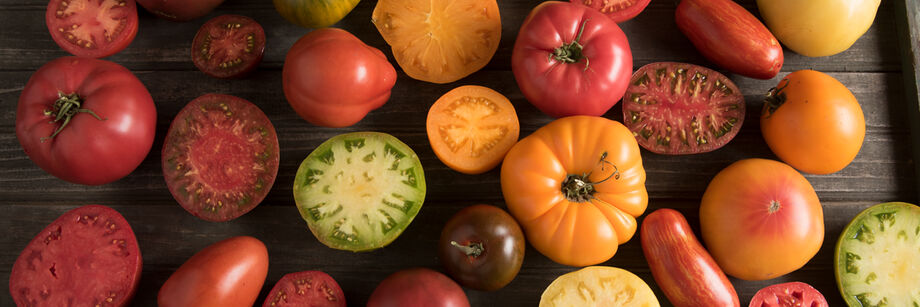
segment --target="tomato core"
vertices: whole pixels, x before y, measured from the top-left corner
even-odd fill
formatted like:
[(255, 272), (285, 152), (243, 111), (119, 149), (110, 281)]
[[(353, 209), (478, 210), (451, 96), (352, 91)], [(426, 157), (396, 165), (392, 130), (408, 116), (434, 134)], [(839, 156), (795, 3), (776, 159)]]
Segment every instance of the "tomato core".
[(772, 201), (771, 202), (768, 211), (770, 214), (777, 212), (781, 207), (780, 201), (774, 200)]
[(64, 120), (59, 127), (49, 136), (41, 138), (41, 143), (58, 135), (76, 114), (81, 113), (87, 113), (99, 120), (103, 120), (92, 110), (82, 108), (82, 98), (75, 93), (65, 94), (58, 92), (59, 97), (52, 106), (52, 110), (44, 110), (44, 115), (50, 117), (55, 117), (50, 123), (56, 123)]

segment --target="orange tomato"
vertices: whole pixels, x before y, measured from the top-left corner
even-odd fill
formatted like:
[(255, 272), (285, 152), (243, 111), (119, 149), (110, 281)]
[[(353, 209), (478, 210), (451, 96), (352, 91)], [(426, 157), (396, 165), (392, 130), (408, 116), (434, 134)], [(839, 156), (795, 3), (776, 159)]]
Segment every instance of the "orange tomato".
[(863, 113), (854, 95), (841, 83), (829, 75), (813, 70), (801, 70), (788, 74), (768, 95), (761, 117), (761, 128), (764, 139), (773, 152), (783, 161), (801, 171), (814, 174), (827, 174), (836, 172), (846, 167), (858, 154), (865, 136), (865, 122)]
[(801, 268), (817, 253), (823, 243), (824, 233), (823, 209), (813, 188), (804, 176), (791, 167), (778, 161), (762, 159), (746, 159), (731, 164), (716, 175), (710, 183), (703, 196), (700, 208), (701, 233), (711, 255), (726, 274), (745, 280), (762, 280), (774, 278)]
[(386, 42), (391, 46), (393, 54), (397, 62), (407, 75), (415, 79), (435, 83), (449, 83), (460, 79), (484, 67), (490, 60), (497, 50), (501, 35), (501, 23), (498, 6), (496, 0), (461, 0), (441, 1), (419, 0), (379, 0), (372, 14), (372, 21)]
[(520, 128), (519, 123), (514, 107), (505, 96), (489, 88), (469, 85), (455, 88), (439, 98), (429, 110), (426, 124), (427, 134), (433, 150), (439, 159), (450, 168), (465, 174), (479, 174), (490, 170), (499, 164), (507, 152), (518, 140)]
[(517, 143), (506, 155), (501, 170), (502, 191), (509, 210), (525, 230), (527, 240), (540, 252), (552, 260), (564, 265), (583, 266), (601, 263), (611, 258), (616, 252), (619, 244), (623, 244), (635, 234), (637, 227), (636, 217), (645, 211), (649, 199), (645, 185), (646, 176), (642, 163), (638, 145), (632, 133), (621, 123), (600, 117), (572, 116), (553, 121)]

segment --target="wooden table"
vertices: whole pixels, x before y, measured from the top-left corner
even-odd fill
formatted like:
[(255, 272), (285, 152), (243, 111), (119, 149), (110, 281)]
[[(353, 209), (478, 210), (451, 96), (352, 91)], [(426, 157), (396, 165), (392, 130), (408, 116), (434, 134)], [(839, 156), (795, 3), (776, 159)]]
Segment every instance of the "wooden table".
[[(522, 137), (553, 120), (528, 104), (515, 84), (510, 68), (510, 54), (520, 24), (537, 1), (499, 0), (503, 29), (501, 45), (491, 62), (482, 70), (453, 84), (437, 85), (413, 80), (401, 72), (389, 102), (353, 127), (338, 129), (319, 128), (306, 123), (291, 110), (282, 93), (281, 72), (284, 55), (295, 40), (310, 30), (290, 24), (278, 15), (269, 0), (228, 0), (206, 17), (182, 24), (159, 19), (139, 8), (140, 30), (131, 46), (108, 59), (132, 69), (150, 91), (158, 108), (157, 136), (150, 154), (133, 174), (114, 183), (93, 187), (70, 184), (43, 172), (26, 157), (14, 134), (18, 95), (33, 71), (46, 62), (66, 54), (49, 37), (44, 21), (46, 0), (4, 0), (0, 6), (0, 173), (0, 229), (7, 232), (0, 237), (0, 306), (13, 305), (6, 290), (12, 264), (28, 241), (63, 212), (84, 204), (97, 203), (111, 206), (123, 214), (135, 230), (144, 258), (144, 270), (135, 305), (152, 306), (161, 283), (185, 260), (203, 247), (230, 236), (252, 235), (266, 242), (272, 260), (262, 297), (284, 273), (305, 270), (323, 270), (338, 279), (351, 305), (362, 305), (380, 280), (399, 269), (422, 266), (443, 270), (436, 255), (436, 243), (444, 221), (461, 208), (478, 202), (503, 206), (497, 169), (479, 176), (462, 175), (446, 167), (434, 156), (425, 134), (426, 109), (442, 94), (463, 83), (489, 86), (510, 98), (519, 113)], [(731, 279), (744, 306), (758, 289), (771, 284), (796, 280), (810, 283), (824, 293), (833, 307), (843, 305), (833, 277), (833, 247), (842, 228), (858, 211), (882, 201), (917, 201), (917, 181), (912, 158), (909, 114), (916, 113), (917, 99), (905, 94), (905, 80), (916, 80), (910, 64), (902, 66), (897, 23), (905, 17), (895, 12), (900, 1), (883, 1), (873, 27), (846, 52), (826, 58), (807, 58), (787, 50), (782, 74), (808, 68), (827, 72), (849, 87), (859, 100), (865, 114), (867, 134), (859, 155), (846, 169), (826, 176), (807, 175), (823, 203), (827, 233), (821, 250), (804, 268), (774, 280), (751, 282)], [(423, 209), (401, 237), (387, 247), (370, 253), (353, 253), (326, 248), (313, 237), (295, 209), (292, 193), (293, 176), (301, 160), (323, 140), (340, 133), (367, 130), (391, 133), (410, 145), (419, 155), (426, 171), (428, 194)], [(263, 203), (247, 215), (228, 223), (203, 222), (182, 210), (167, 190), (160, 169), (160, 151), (166, 129), (179, 109), (195, 97), (212, 92), (231, 94), (253, 101), (270, 117), (277, 130), (282, 148), (279, 178)], [(649, 211), (664, 207), (680, 210), (698, 232), (698, 202), (710, 179), (724, 167), (742, 158), (775, 158), (762, 139), (758, 123), (763, 94), (780, 80), (757, 80), (729, 74), (745, 94), (748, 108), (746, 123), (732, 143), (714, 152), (692, 156), (665, 156), (642, 151), (648, 177)], [(247, 15), (264, 25), (268, 42), (264, 61), (252, 77), (241, 80), (218, 80), (200, 73), (190, 62), (190, 43), (199, 26), (211, 17), (227, 13)], [(678, 30), (673, 20), (674, 1), (653, 1), (639, 17), (621, 25), (629, 38), (636, 68), (657, 61), (688, 62), (712, 67)], [(535, 306), (542, 291), (555, 277), (576, 269), (556, 264), (529, 247), (519, 276), (503, 290), (490, 293), (466, 290), (473, 306)], [(369, 44), (385, 51), (395, 65), (391, 52), (369, 20), (375, 2), (365, 0), (339, 24)], [(654, 283), (636, 237), (604, 264), (624, 268), (640, 276), (654, 288), (663, 306), (670, 304)], [(753, 0), (739, 2), (752, 13), (758, 11)], [(606, 116), (621, 120), (619, 105)]]

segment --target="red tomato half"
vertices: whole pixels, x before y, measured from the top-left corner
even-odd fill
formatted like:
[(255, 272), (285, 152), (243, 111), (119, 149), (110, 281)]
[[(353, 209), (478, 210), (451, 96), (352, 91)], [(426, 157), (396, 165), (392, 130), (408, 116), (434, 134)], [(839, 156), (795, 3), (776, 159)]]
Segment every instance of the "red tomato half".
[(347, 306), (343, 292), (337, 282), (329, 275), (320, 271), (304, 271), (286, 274), (278, 281), (269, 293), (261, 307), (297, 307), (301, 306), (316, 307), (343, 307)]
[(245, 16), (228, 14), (219, 16), (209, 20), (199, 29), (192, 42), (191, 55), (192, 61), (199, 70), (213, 77), (220, 78), (236, 78), (244, 76), (254, 70), (262, 60), (266, 43), (264, 30), (260, 24), (251, 18)]
[(627, 21), (637, 16), (646, 8), (650, 1), (651, 0), (570, 0), (570, 2), (583, 4), (598, 10), (611, 18), (614, 22), (619, 23)]
[(199, 18), (207, 14), (223, 2), (225, 0), (137, 0), (137, 2), (147, 10), (161, 18), (174, 21), (187, 21)]
[(512, 69), (517, 83), (527, 100), (545, 113), (558, 118), (573, 115), (584, 115), (601, 116), (621, 99), (625, 92), (632, 73), (632, 55), (626, 36), (615, 22), (598, 11), (583, 5), (563, 2), (547, 1), (534, 8), (521, 26), (512, 54)]
[(787, 283), (777, 284), (769, 286), (758, 291), (751, 300), (749, 307), (797, 307), (801, 306), (814, 307), (828, 307), (825, 297), (817, 290), (810, 285), (800, 282), (789, 282)]
[(156, 110), (150, 94), (141, 82), (127, 69), (115, 63), (102, 60), (72, 57), (62, 57), (46, 64), (33, 74), (23, 90), (19, 100), (16, 121), (17, 137), (25, 152), (39, 167), (57, 177), (70, 182), (89, 185), (99, 185), (117, 180), (129, 174), (144, 160), (152, 145), (156, 126)]
[(121, 51), (131, 43), (135, 37), (138, 29), (138, 20), (136, 4), (134, 0), (53, 0), (48, 3), (46, 11), (45, 21), (52, 38), (61, 48), (74, 55), (82, 57), (99, 58), (106, 57)]
[(171, 275), (160, 289), (157, 299), (158, 307), (198, 306), (243, 307), (251, 307), (256, 300), (266, 278), (268, 269), (268, 254), (265, 245), (258, 239), (247, 236), (237, 236), (215, 243), (198, 252), (188, 260), (175, 272)]

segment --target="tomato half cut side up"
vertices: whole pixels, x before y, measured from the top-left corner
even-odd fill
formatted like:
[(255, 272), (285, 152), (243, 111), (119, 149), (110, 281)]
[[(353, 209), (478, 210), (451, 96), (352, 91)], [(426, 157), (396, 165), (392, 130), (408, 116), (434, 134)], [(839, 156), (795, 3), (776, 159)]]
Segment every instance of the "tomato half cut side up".
[(139, 283), (142, 265), (142, 258), (137, 240), (128, 222), (116, 210), (100, 205), (87, 205), (66, 212), (41, 231), (25, 248), (15, 262), (10, 273), (10, 293), (13, 301), (19, 306), (126, 306), (132, 298)]
[(744, 121), (745, 107), (744, 98), (737, 86), (725, 76), (708, 68), (690, 64), (669, 62), (658, 62), (643, 66), (633, 74), (623, 99), (623, 121), (636, 138), (640, 145), (651, 152), (674, 155), (702, 153), (712, 151), (722, 147), (735, 137)]
[(320, 271), (304, 271), (285, 274), (271, 290), (263, 303), (262, 307), (292, 307), (299, 306), (322, 307), (343, 307), (347, 306), (343, 291), (335, 280), (329, 275)]
[(228, 221), (236, 218), (251, 210), (263, 200), (274, 183), (279, 164), (279, 146), (276, 131), (267, 117), (258, 107), (248, 101), (234, 96), (218, 94), (206, 94), (194, 100), (181, 110), (172, 123), (165, 140), (162, 155), (162, 167), (169, 190), (182, 207), (195, 216), (208, 221)]
[(456, 88), (441, 96), (432, 106), (429, 111), (426, 124), (428, 138), (437, 157), (446, 165), (459, 172), (469, 174), (479, 174), (491, 170), (501, 162), (508, 151), (518, 140), (520, 129), (518, 118), (511, 102), (503, 95), (487, 87), (469, 85)]
[(569, 2), (581, 4), (591, 7), (610, 17), (614, 22), (619, 23), (627, 21), (639, 15), (647, 6), (650, 2), (650, 0), (571, 0)]
[(802, 282), (787, 282), (773, 285), (760, 289), (754, 296), (751, 301), (749, 307), (827, 307), (829, 306), (824, 296), (817, 290), (810, 285)]
[(192, 43), (191, 56), (196, 67), (203, 72), (215, 78), (237, 78), (242, 77), (254, 70), (262, 60), (266, 42), (264, 30), (260, 24), (251, 18), (239, 15), (221, 15), (208, 21), (199, 29)]
[(136, 35), (138, 28), (137, 6), (134, 0), (53, 0), (48, 3), (45, 16), (46, 24), (54, 42), (67, 52), (79, 57), (100, 58), (110, 56), (122, 50), (132, 42)]

